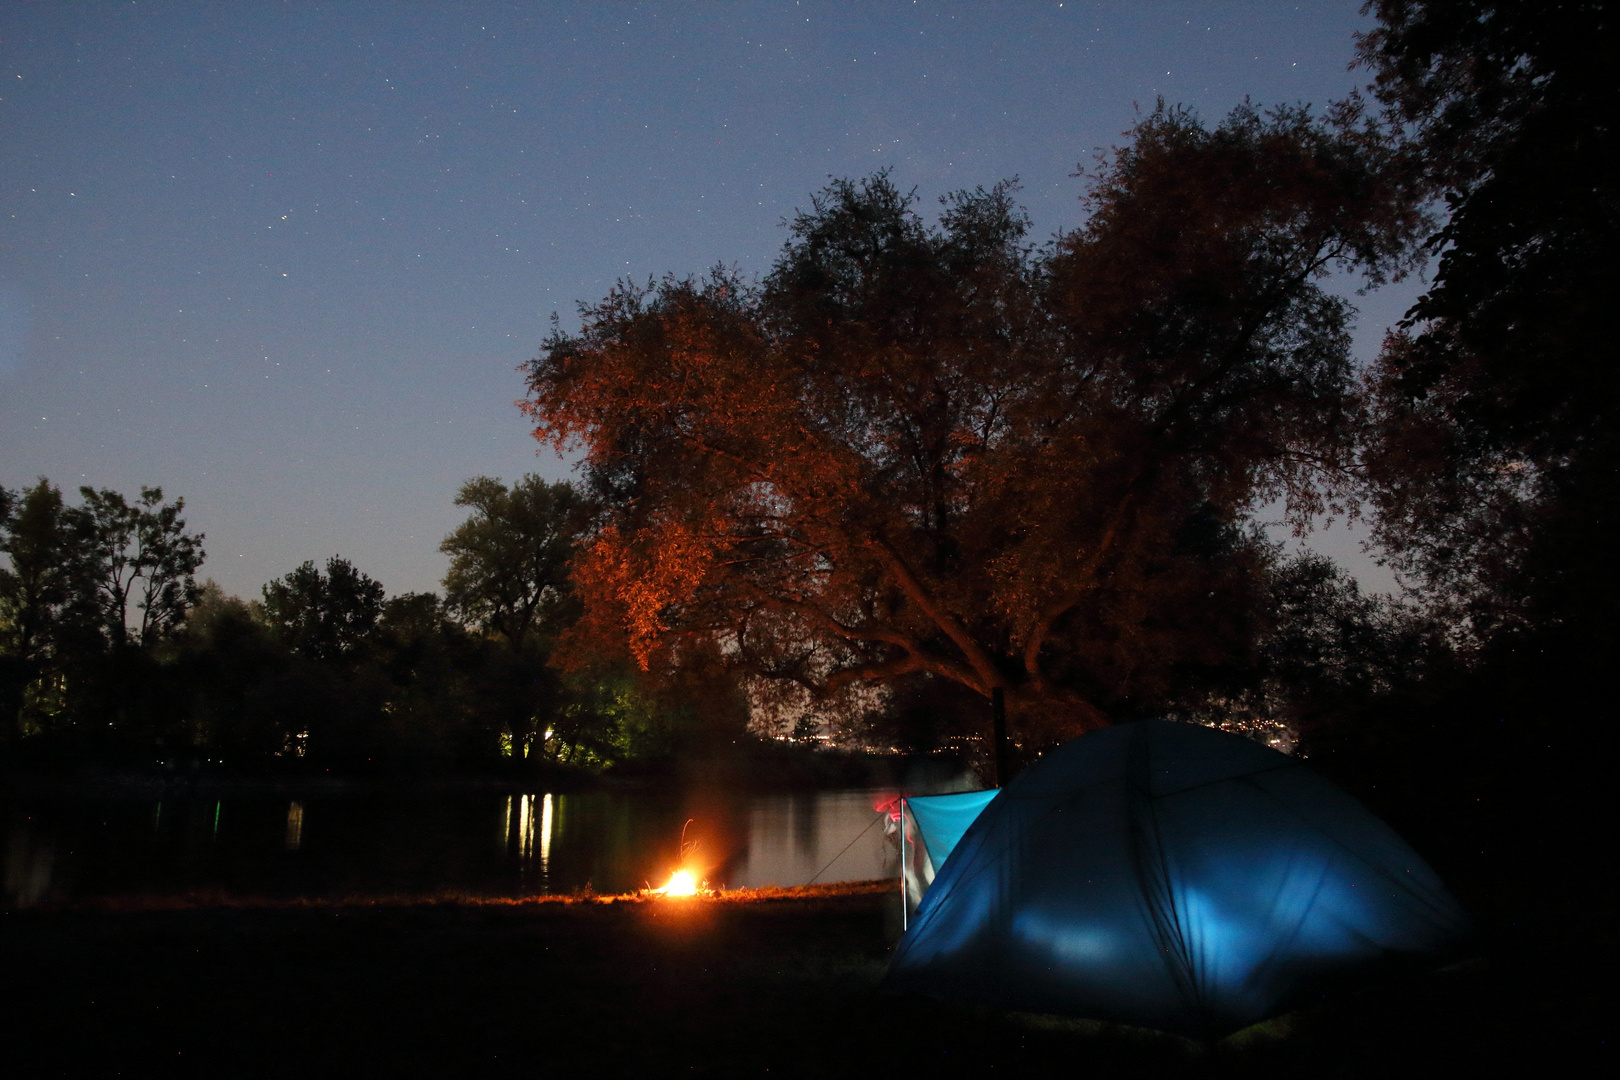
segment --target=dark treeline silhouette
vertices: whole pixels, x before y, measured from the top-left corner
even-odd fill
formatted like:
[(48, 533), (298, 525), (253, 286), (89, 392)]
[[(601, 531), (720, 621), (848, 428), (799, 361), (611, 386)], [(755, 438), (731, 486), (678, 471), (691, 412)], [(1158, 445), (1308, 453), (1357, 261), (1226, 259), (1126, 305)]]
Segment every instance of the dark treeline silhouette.
[[(21, 492), (0, 491), (0, 656), (7, 756), (13, 763), (58, 766), (87, 762), (190, 773), (208, 767), (419, 774), (564, 765), (587, 769), (662, 762), (743, 742), (752, 704), (756, 732), (813, 741), (829, 731), (849, 742), (925, 754), (951, 748), (984, 765), (982, 700), (949, 680), (921, 677), (860, 705), (810, 698), (793, 703), (772, 732), (769, 688), (720, 644), (699, 637), (684, 643), (679, 664), (638, 666), (632, 654), (581, 621), (573, 568), (580, 540), (598, 527), (603, 508), (572, 486), (528, 476), (510, 486), (485, 476), (468, 481), (455, 498), (471, 514), (440, 546), (450, 558), (443, 599), (429, 592), (387, 596), (383, 586), (341, 556), (300, 565), (245, 601), (196, 576), (203, 563), (202, 537), (186, 531), (182, 499), (166, 505), (154, 488), (131, 507), (114, 492), (84, 490), (74, 507), (46, 479)], [(1365, 597), (1343, 571), (1319, 556), (1286, 559), (1251, 535), (1229, 529), (1204, 541), (1207, 558), (1238, 566), (1248, 575), (1244, 603), (1231, 620), (1246, 633), (1225, 642), (1224, 662), (1179, 672), (1173, 691), (1151, 699), (1156, 706), (1284, 744), (1319, 716), (1342, 717), (1420, 670), (1440, 633), (1432, 619), (1387, 598)]]
[(165, 505), (160, 489), (146, 489), (133, 505), (114, 492), (82, 489), (80, 505), (70, 505), (46, 479), (23, 491), (0, 493), (0, 699), (4, 752), (13, 765), (59, 767), (90, 763), (193, 774), (201, 769), (323, 771), (399, 775), (478, 770), (520, 774), (549, 764), (593, 769), (618, 762), (666, 759), (680, 748), (736, 735), (742, 725), (740, 700), (687, 679), (657, 683), (628, 665), (580, 656), (566, 671), (551, 661), (555, 637), (575, 616), (568, 573), (572, 544), (586, 521), (574, 489), (530, 476), (509, 487), (486, 477), (467, 482), (456, 501), (473, 513), (442, 545), (451, 560), (444, 598), (420, 592), (387, 597), (382, 585), (341, 557), (303, 565), (265, 585), (257, 601), (234, 598), (196, 576), (203, 563), (202, 536), (186, 531), (182, 499)]
[(1452, 862), (1455, 872), (1483, 880), (1511, 868), (1516, 894), (1499, 913), (1505, 922), (1527, 902), (1558, 909), (1567, 927), (1587, 926), (1577, 915), (1612, 911), (1615, 878), (1607, 860), (1591, 857), (1606, 844), (1615, 710), (1610, 676), (1619, 647), (1620, 577), (1612, 531), (1620, 520), (1620, 365), (1616, 361), (1620, 313), (1614, 252), (1620, 239), (1620, 164), (1613, 121), (1620, 103), (1613, 6), (1594, 1), (1565, 3), (1382, 0), (1371, 5), (1381, 25), (1361, 40), (1359, 53), (1414, 184), (1447, 208), (1425, 245), (1437, 259), (1432, 280), (1368, 376), (1364, 487), (1377, 535), (1447, 638), (1419, 679), (1400, 684), (1373, 707), (1324, 717), (1310, 742), (1316, 758)]

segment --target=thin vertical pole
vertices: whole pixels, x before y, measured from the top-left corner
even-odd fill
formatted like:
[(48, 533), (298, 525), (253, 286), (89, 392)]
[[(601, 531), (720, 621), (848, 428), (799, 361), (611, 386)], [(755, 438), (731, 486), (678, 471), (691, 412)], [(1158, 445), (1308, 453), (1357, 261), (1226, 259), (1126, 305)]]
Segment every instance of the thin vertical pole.
[(907, 865), (906, 848), (906, 820), (905, 799), (901, 795), (899, 804), (900, 808), (899, 827), (901, 836), (900, 843), (901, 858), (900, 873), (902, 908), (902, 925), (903, 933), (908, 929), (909, 901), (906, 878)]

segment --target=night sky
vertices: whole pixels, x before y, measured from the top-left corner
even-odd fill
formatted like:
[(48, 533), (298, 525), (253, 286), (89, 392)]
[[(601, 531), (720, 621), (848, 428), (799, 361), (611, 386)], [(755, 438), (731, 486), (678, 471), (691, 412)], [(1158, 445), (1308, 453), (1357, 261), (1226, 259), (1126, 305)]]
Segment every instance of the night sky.
[[(44, 474), (71, 494), (81, 483), (135, 494), (143, 483), (186, 498), (189, 525), (207, 533), (205, 575), (244, 597), (303, 561), (342, 554), (394, 592), (436, 589), (446, 563), (437, 544), (464, 515), (451, 498), (468, 476), (569, 475), (568, 464), (538, 449), (514, 401), (553, 311), (573, 328), (577, 301), (597, 301), (617, 278), (700, 271), (721, 261), (761, 274), (785, 241), (782, 222), (831, 176), (858, 177), (887, 166), (932, 209), (937, 194), (1018, 175), (1039, 237), (1079, 224), (1082, 183), (1071, 175), (1161, 97), (1217, 120), (1238, 102), (1326, 104), (1367, 79), (1348, 70), (1361, 0), (1300, 4), (757, 4), (651, 5), (7, 3), (0, 14), (0, 484), (16, 489)], [(1414, 294), (1410, 285), (1362, 299), (1357, 352), (1365, 359)], [(1369, 584), (1388, 587), (1340, 527), (1312, 541), (1351, 562)]]

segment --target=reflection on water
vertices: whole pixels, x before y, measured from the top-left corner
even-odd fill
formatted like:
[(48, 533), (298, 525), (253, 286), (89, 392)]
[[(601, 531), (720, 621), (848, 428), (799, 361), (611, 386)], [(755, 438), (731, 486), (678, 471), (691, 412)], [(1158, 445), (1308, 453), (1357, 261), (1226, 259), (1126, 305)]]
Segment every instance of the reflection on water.
[(746, 856), (724, 882), (731, 887), (755, 887), (874, 879), (898, 874), (898, 855), (883, 841), (882, 815), (873, 809), (874, 791), (856, 791), (760, 797), (750, 809)]
[(553, 796), (550, 792), (543, 796), (542, 811), (541, 864), (543, 874), (548, 871), (553, 824)]
[(287, 811), (285, 841), (285, 846), (288, 851), (298, 851), (302, 844), (303, 820), (303, 805), (298, 801), (291, 801)]
[[(540, 873), (543, 881), (548, 877), (554, 815), (554, 795), (548, 793), (541, 795), (507, 796), (502, 834), (503, 842), (510, 853), (516, 856), (520, 868), (529, 869), (538, 851)], [(536, 810), (538, 806), (538, 843), (536, 835)]]
[(7, 822), (3, 901), (15, 906), (99, 896), (220, 891), (249, 896), (306, 897), (463, 894), (498, 896), (629, 891), (665, 881), (681, 866), (716, 887), (753, 887), (880, 878), (897, 875), (897, 852), (886, 842), (874, 792), (867, 790), (759, 796), (710, 790), (691, 791), (500, 794), (338, 795), (283, 798), (166, 799), (161, 802), (48, 800), (0, 803)]
[(19, 906), (28, 906), (44, 899), (52, 880), (55, 857), (54, 844), (28, 827), (27, 821), (13, 821), (9, 829), (4, 872), (5, 899)]

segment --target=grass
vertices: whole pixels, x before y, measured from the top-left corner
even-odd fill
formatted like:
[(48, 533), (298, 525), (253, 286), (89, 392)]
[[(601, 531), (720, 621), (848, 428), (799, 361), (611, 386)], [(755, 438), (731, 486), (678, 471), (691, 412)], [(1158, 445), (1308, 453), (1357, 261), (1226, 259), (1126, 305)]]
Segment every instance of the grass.
[(270, 902), (221, 896), (124, 899), (77, 906), (0, 912), (0, 1056), (6, 1077), (87, 1076), (848, 1076), (852, 1075), (1174, 1077), (1593, 1075), (1613, 1020), (1613, 992), (1571, 980), (1592, 957), (1557, 960), (1505, 951), (1470, 967), (1342, 991), (1208, 1047), (1159, 1033), (1090, 1021), (992, 1012), (882, 994), (878, 989), (897, 928), (894, 890), (881, 883), (730, 892), (692, 900), (584, 895), (515, 901), (454, 897), (359, 897), (340, 902)]

